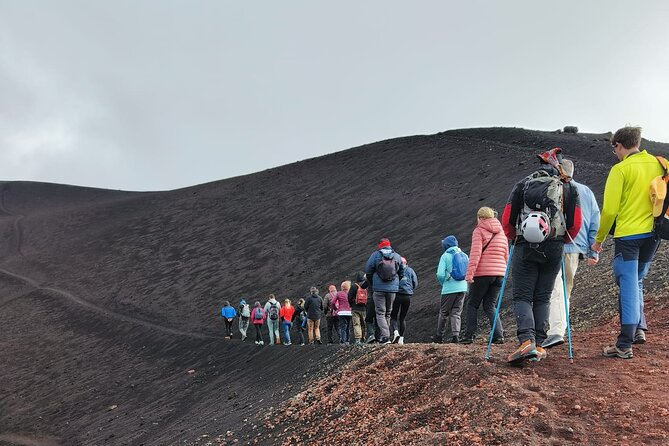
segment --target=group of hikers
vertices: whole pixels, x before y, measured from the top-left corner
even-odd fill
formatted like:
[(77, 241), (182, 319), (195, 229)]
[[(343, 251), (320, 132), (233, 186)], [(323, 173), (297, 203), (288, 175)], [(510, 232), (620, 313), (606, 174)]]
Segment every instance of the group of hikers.
[[(461, 250), (454, 234), (442, 239), (443, 251), (435, 274), (441, 286), (441, 298), (434, 342), (470, 344), (475, 340), (480, 305), (492, 325), (490, 343), (503, 344), (505, 340), (498, 302), (509, 271), (513, 285), (513, 310), (516, 318), (518, 347), (508, 355), (507, 361), (513, 364), (544, 359), (548, 349), (564, 343), (569, 321), (569, 300), (580, 261), (584, 259), (589, 266), (597, 265), (604, 241), (609, 233), (614, 239), (613, 273), (619, 290), (620, 332), (615, 342), (602, 348), (604, 357), (633, 358), (632, 346), (645, 343), (647, 327), (643, 302), (643, 283), (661, 238), (669, 238), (669, 223), (664, 226), (669, 166), (665, 160), (640, 149), (641, 128), (628, 126), (617, 130), (611, 139), (611, 149), (619, 162), (612, 167), (606, 182), (601, 213), (593, 192), (585, 185), (574, 180), (574, 162), (562, 157), (561, 148), (555, 148), (538, 155), (540, 167), (514, 185), (500, 218), (492, 207), (481, 207), (477, 213), (477, 225), (473, 231), (469, 256)], [(291, 345), (291, 328), (295, 326), (301, 344), (321, 343), (320, 320), (325, 317), (328, 342), (351, 343), (404, 343), (405, 321), (413, 293), (419, 284), (416, 273), (392, 247), (389, 239), (382, 239), (366, 263), (365, 270), (356, 274), (353, 280), (329, 286), (324, 299), (313, 286), (309, 296), (293, 305), (287, 298), (281, 306), (272, 294), (264, 306), (258, 301), (252, 307), (242, 299), (236, 311), (227, 301), (222, 310), (228, 337), (232, 336), (232, 322), (239, 313), (239, 330), (244, 341), (250, 324), (254, 326), (256, 343), (263, 346), (262, 328), (267, 324), (270, 344), (281, 343), (279, 329), (283, 328), (283, 344)], [(465, 330), (461, 331), (462, 310), (465, 314)]]
[[(324, 297), (320, 296), (318, 288), (312, 286), (308, 297), (299, 299), (294, 306), (290, 299), (285, 299), (282, 306), (271, 293), (264, 306), (257, 300), (252, 307), (244, 299), (240, 300), (239, 306), (236, 310), (226, 301), (220, 313), (226, 324), (226, 338), (233, 337), (232, 325), (235, 317), (239, 314), (239, 331), (243, 342), (248, 336), (248, 330), (251, 325), (255, 328), (255, 345), (264, 345), (263, 329), (266, 325), (269, 333), (269, 345), (279, 344), (292, 345), (291, 328), (295, 328), (301, 345), (323, 343), (321, 335), (321, 321), (325, 316), (327, 343), (332, 343), (361, 345), (365, 343), (404, 343), (405, 320), (413, 293), (419, 284), (416, 274), (405, 259), (394, 252), (388, 239), (383, 239), (379, 244), (379, 251), (375, 251), (368, 261), (366, 271), (357, 272), (354, 279), (342, 282), (339, 289), (333, 284), (328, 286), (328, 290)], [(279, 329), (284, 329), (282, 342)], [(374, 276), (379, 278), (374, 285)], [(391, 328), (394, 335), (390, 339)]]

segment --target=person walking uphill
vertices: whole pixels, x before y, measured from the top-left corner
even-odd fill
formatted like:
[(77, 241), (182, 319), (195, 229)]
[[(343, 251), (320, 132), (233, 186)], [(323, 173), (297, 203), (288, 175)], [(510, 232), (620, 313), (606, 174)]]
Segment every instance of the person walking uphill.
[[(438, 264), (436, 275), (438, 281), (442, 286), (440, 308), (436, 335), (433, 340), (437, 343), (458, 343), (461, 326), (461, 316), (465, 295), (467, 291), (467, 283), (465, 279), (468, 257), (458, 246), (457, 237), (450, 235), (442, 240), (443, 253)], [(443, 334), (447, 334), (445, 340)]]
[(274, 294), (270, 294), (268, 297), (268, 301), (264, 307), (269, 334), (270, 341), (269, 345), (280, 344), (280, 336), (279, 332), (280, 322), (280, 312), (281, 308), (280, 304), (276, 299)]
[(300, 345), (305, 345), (305, 339), (304, 334), (306, 330), (307, 322), (307, 313), (304, 307), (305, 303), (305, 299), (300, 298), (295, 308), (292, 321), (294, 325), (297, 329), (300, 339)]
[(237, 314), (236, 310), (231, 306), (229, 301), (225, 301), (221, 311), (221, 314), (224, 319), (225, 325), (225, 338), (229, 339), (233, 336), (232, 324), (233, 326), (233, 321)]
[[(628, 359), (633, 357), (632, 344), (640, 344), (646, 341), (644, 331), (647, 327), (643, 310), (643, 283), (659, 244), (659, 238), (654, 236), (654, 207), (648, 195), (652, 179), (663, 174), (663, 169), (656, 158), (640, 148), (641, 138), (641, 127), (624, 127), (615, 132), (611, 141), (612, 149), (619, 162), (611, 168), (606, 182), (599, 230), (596, 235), (592, 250), (598, 253), (602, 251), (602, 244), (613, 225), (615, 251), (613, 261), (613, 271), (619, 288), (620, 332), (614, 345), (604, 347), (603, 356)], [(657, 209), (656, 215), (661, 214), (661, 209)]]
[(264, 345), (264, 342), (262, 338), (262, 328), (265, 322), (266, 318), (266, 314), (259, 301), (256, 301), (253, 308), (251, 312), (251, 322), (255, 329), (255, 345)]
[(334, 338), (339, 334), (339, 320), (332, 303), (336, 299), (337, 291), (336, 285), (330, 285), (328, 288), (328, 292), (324, 298), (324, 309), (326, 317), (326, 329), (328, 344), (336, 343), (339, 340)]
[(290, 299), (284, 299), (284, 306), (280, 309), (280, 313), (281, 323), (284, 330), (284, 339), (285, 345), (291, 345), (290, 328), (292, 328), (292, 321), (295, 311), (295, 307), (292, 306)]
[(391, 330), (393, 333), (392, 343), (404, 344), (404, 335), (406, 328), (406, 324), (405, 320), (408, 312), (411, 301), (411, 297), (418, 286), (418, 279), (414, 270), (408, 266), (406, 258), (402, 257), (402, 262), (405, 268), (405, 272), (399, 284), (399, 290), (393, 303), (391, 315)]
[(243, 299), (241, 299), (239, 304), (239, 308), (238, 312), (240, 317), (239, 320), (239, 329), (241, 336), (241, 340), (244, 341), (247, 337), (247, 331), (249, 326), (251, 313), (249, 304)]
[(365, 337), (365, 328), (366, 308), (368, 297), (367, 289), (367, 284), (364, 272), (358, 272), (348, 292), (348, 301), (352, 311), (352, 322), (355, 345), (361, 345)]
[(334, 312), (338, 318), (338, 322), (340, 331), (339, 336), (340, 344), (345, 345), (350, 345), (350, 330), (352, 315), (351, 308), (348, 299), (348, 293), (351, 287), (351, 281), (345, 281), (341, 283), (341, 291), (338, 292), (331, 304), (334, 308)]
[(581, 213), (577, 188), (569, 183), (561, 163), (561, 149), (555, 148), (538, 156), (541, 164), (539, 169), (521, 180), (514, 186), (504, 210), (501, 222), (507, 238), (515, 242), (511, 268), (513, 287), (513, 303), (517, 326), (517, 335), (520, 346), (506, 358), (512, 365), (527, 359), (539, 360), (546, 357), (546, 352), (541, 346), (547, 335), (551, 291), (560, 268), (564, 243), (577, 236), (581, 223)]
[(570, 160), (564, 158), (563, 165), (566, 175), (571, 178), (570, 182), (578, 191), (582, 217), (582, 223), (581, 228), (574, 240), (564, 244), (564, 285), (561, 271), (557, 274), (551, 296), (549, 315), (549, 328), (546, 339), (542, 344), (542, 348), (550, 348), (563, 344), (567, 326), (564, 292), (566, 286), (567, 301), (569, 302), (574, 284), (574, 280), (580, 258), (586, 257), (588, 266), (595, 266), (598, 262), (598, 254), (591, 249), (591, 245), (595, 243), (595, 236), (599, 227), (600, 219), (600, 211), (593, 192), (586, 186), (573, 180), (574, 170), (574, 163)]
[(366, 264), (365, 271), (367, 278), (372, 284), (376, 318), (381, 337), (379, 342), (383, 344), (390, 344), (390, 338), (389, 323), (393, 302), (399, 289), (399, 282), (404, 274), (404, 266), (402, 263), (400, 255), (394, 251), (389, 240), (386, 238), (380, 240), (378, 247), (379, 249), (371, 254)]
[[(469, 285), (469, 292), (465, 305), (466, 327), (460, 343), (471, 344), (475, 338), (478, 322), (478, 310), (482, 302), (484, 312), (492, 325), (494, 320), (496, 300), (499, 293), (506, 270), (509, 252), (508, 242), (504, 233), (501, 223), (497, 218), (497, 213), (491, 207), (481, 207), (476, 214), (477, 224), (472, 234), (472, 240), (465, 280)], [(498, 316), (492, 342), (498, 344), (504, 343), (504, 335), (501, 321)]]
[(319, 296), (317, 287), (310, 287), (310, 296), (306, 299), (304, 308), (307, 312), (307, 327), (308, 343), (313, 344), (315, 342), (322, 345), (321, 339), (320, 322), (323, 315), (324, 306), (323, 299)]

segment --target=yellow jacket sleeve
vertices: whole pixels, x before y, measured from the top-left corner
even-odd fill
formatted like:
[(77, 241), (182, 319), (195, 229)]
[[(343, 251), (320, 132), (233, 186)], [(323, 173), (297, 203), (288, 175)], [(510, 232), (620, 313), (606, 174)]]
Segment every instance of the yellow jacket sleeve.
[(600, 226), (595, 239), (596, 242), (601, 243), (604, 241), (614, 223), (619, 210), (623, 190), (624, 178), (622, 173), (618, 166), (614, 166), (611, 170), (607, 179), (605, 187), (603, 204), (601, 213)]

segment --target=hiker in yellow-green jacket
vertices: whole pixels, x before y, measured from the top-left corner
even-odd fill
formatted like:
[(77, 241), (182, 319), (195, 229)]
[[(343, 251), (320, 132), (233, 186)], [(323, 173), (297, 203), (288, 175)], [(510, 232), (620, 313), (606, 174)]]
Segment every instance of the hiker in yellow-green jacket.
[(648, 193), (652, 179), (663, 174), (663, 169), (657, 159), (646, 151), (640, 151), (641, 135), (641, 127), (628, 127), (620, 128), (613, 136), (611, 142), (612, 149), (619, 162), (612, 167), (606, 182), (600, 224), (592, 249), (598, 253), (602, 251), (602, 244), (612, 228), (615, 246), (613, 270), (619, 289), (619, 301), (621, 330), (615, 345), (604, 347), (603, 356), (629, 359), (633, 357), (632, 344), (641, 344), (645, 342), (646, 323), (643, 311), (643, 281), (647, 274), (659, 243), (653, 232), (654, 225), (653, 206)]

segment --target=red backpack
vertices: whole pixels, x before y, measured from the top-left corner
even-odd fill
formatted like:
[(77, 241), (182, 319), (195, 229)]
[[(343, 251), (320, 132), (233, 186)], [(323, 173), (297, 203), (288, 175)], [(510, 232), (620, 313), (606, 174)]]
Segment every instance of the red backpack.
[(357, 305), (366, 305), (367, 301), (368, 294), (366, 289), (363, 289), (359, 284), (356, 292), (355, 303)]

